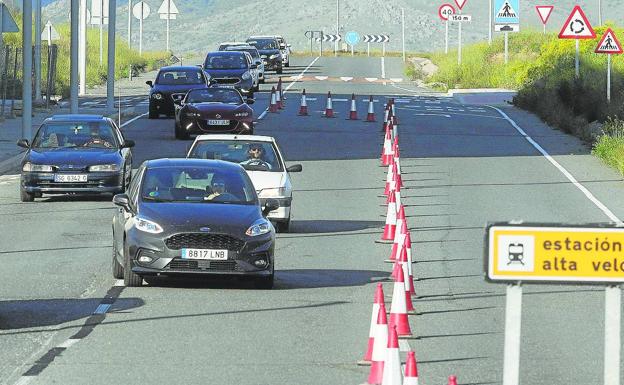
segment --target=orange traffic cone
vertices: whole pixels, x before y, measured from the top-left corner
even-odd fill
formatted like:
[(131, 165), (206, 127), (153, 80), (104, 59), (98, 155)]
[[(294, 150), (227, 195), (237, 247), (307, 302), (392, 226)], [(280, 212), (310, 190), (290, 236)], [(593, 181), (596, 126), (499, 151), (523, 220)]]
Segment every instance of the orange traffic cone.
[(270, 103), (268, 111), (271, 113), (276, 113), (278, 112), (276, 96), (276, 91), (274, 86), (273, 88), (272, 86)]
[(385, 135), (383, 148), (381, 160), (382, 162), (382, 166), (386, 166), (390, 165), (390, 157), (394, 157), (392, 146), (392, 128), (389, 122), (386, 129), (386, 135)]
[(325, 117), (329, 118), (333, 118), (334, 117), (332, 100), (331, 93), (332, 92), (328, 92), (327, 99), (327, 101), (325, 113)]
[(374, 122), (376, 121), (375, 118), (374, 108), (373, 97), (374, 96), (370, 95), (369, 100), (368, 112), (367, 115), (366, 122)]
[(374, 343), (375, 329), (379, 312), (380, 306), (384, 301), (384, 296), (382, 284), (378, 283), (375, 293), (373, 306), (372, 310), (371, 321), (369, 332), (369, 336), (367, 350), (361, 363), (361, 365), (366, 364), (370, 364), (372, 357)]
[(357, 115), (357, 109), (355, 96), (356, 95), (352, 94), (350, 111), (348, 120), (358, 120)]
[(415, 353), (412, 351), (408, 351), (407, 356), (405, 368), (405, 372), (403, 385), (418, 385), (418, 374), (417, 365), (415, 357)]
[(401, 385), (402, 381), (401, 365), (397, 332), (395, 326), (389, 329), (388, 342), (382, 380), (382, 385)]
[(388, 201), (386, 220), (382, 237), (382, 241), (391, 241), (394, 239), (396, 228), (396, 205), (395, 194), (391, 193), (389, 196), (389, 203)]
[(456, 376), (452, 375), (450, 377), (449, 375), (448, 381), (448, 385), (457, 385), (457, 381)]
[(367, 383), (370, 384), (381, 384), (383, 378), (384, 364), (386, 356), (388, 337), (388, 325), (387, 321), (386, 308), (383, 302), (381, 302), (379, 310), (375, 330), (371, 367)]
[(399, 271), (395, 273), (396, 275), (396, 279), (394, 285), (391, 307), (389, 324), (389, 328), (396, 327), (399, 336), (411, 336), (412, 334), (408, 320), (405, 291), (405, 282), (403, 273)]
[(298, 115), (303, 116), (308, 116), (308, 110), (307, 106), (306, 93), (305, 89), (303, 89), (301, 97), (301, 102), (300, 109)]

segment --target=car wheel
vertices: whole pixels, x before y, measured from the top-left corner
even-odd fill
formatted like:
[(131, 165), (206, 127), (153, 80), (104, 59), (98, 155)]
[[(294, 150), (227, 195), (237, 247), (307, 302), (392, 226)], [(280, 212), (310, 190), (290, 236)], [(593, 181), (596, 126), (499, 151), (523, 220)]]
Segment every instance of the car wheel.
[(176, 123), (175, 130), (175, 138), (181, 140), (185, 140), (189, 139), (189, 134), (185, 132), (182, 132), (181, 127), (177, 124)]
[(289, 232), (290, 228), (290, 225), (291, 221), (289, 217), (286, 221), (277, 222), (276, 225), (277, 225), (276, 228), (277, 232), (281, 233), (285, 233)]
[(159, 118), (159, 114), (158, 112), (154, 110), (151, 107), (149, 108), (148, 119), (157, 119)]
[(118, 250), (117, 249), (115, 241), (113, 235), (113, 241), (112, 262), (112, 269), (113, 277), (116, 279), (120, 279), (124, 278), (124, 270), (122, 265), (118, 262), (117, 257)]
[(21, 202), (33, 202), (35, 198), (35, 194), (34, 193), (30, 193), (26, 191), (22, 188), (20, 188), (20, 198)]
[(131, 265), (129, 255), (126, 254), (124, 249), (124, 260), (123, 273), (124, 285), (128, 287), (138, 287), (142, 286), (143, 278), (135, 273), (131, 269)]

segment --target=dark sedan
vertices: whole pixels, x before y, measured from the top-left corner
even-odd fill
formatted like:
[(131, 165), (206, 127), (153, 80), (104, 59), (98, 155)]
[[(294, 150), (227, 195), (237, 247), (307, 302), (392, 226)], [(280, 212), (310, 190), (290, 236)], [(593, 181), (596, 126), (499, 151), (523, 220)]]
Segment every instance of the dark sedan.
[(17, 144), (27, 149), (21, 164), (22, 170), (21, 174), (20, 195), (21, 201), (30, 202), (44, 194), (81, 193), (117, 193), (125, 191), (132, 175), (132, 154), (130, 148), (134, 146), (134, 142), (126, 139), (113, 121), (107, 117), (88, 115), (57, 115), (44, 121), (37, 131), (31, 144), (25, 139), (19, 140)]
[(254, 103), (253, 99), (243, 99), (238, 91), (234, 89), (219, 87), (209, 87), (211, 88), (193, 90), (189, 91), (183, 100), (176, 102), (175, 125), (175, 138), (180, 139), (188, 139), (190, 134), (217, 133), (232, 133), (253, 134), (254, 127), (253, 118), (253, 109), (248, 105)]
[(253, 97), (254, 84), (254, 80), (252, 72), (257, 69), (257, 65), (249, 62), (244, 52), (234, 51), (217, 51), (208, 53), (202, 67), (211, 84), (216, 84), (223, 87), (235, 88), (249, 97)]
[(112, 202), (121, 207), (113, 219), (113, 251), (112, 266), (114, 278), (123, 279), (126, 286), (141, 286), (143, 276), (216, 274), (253, 277), (258, 287), (269, 288), (273, 287), (274, 263), (275, 229), (265, 217), (271, 211), (277, 209), (278, 203), (272, 199), (261, 207), (253, 185), (243, 168), (239, 165), (224, 161), (192, 159), (157, 159), (144, 162), (133, 179), (127, 193), (116, 195)]
[(275, 70), (277, 74), (282, 74), (283, 70), (283, 59), (278, 41), (274, 37), (262, 36), (251, 36), (246, 42), (250, 45), (256, 47), (260, 54), (265, 66), (265, 70)]
[(149, 96), (149, 119), (156, 119), (162, 114), (169, 116), (173, 116), (175, 111), (174, 104), (174, 100), (183, 97), (189, 90), (197, 88), (205, 88), (208, 84), (208, 79), (200, 68), (192, 66), (170, 66), (161, 68), (158, 73), (155, 82), (149, 81), (146, 82), (151, 88)]

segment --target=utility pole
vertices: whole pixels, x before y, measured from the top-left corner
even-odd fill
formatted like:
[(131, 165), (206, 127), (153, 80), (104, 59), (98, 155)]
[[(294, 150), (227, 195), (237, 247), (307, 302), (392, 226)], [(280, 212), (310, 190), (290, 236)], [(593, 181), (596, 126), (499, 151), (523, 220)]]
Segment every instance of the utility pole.
[(130, 49), (131, 47), (132, 25), (132, 6), (133, 8), (132, 0), (128, 0), (128, 45)]
[(79, 17), (80, 21), (79, 32), (80, 30), (79, 39), (79, 68), (80, 86), (79, 95), (86, 95), (86, 66), (87, 36), (87, 0), (80, 0), (80, 15)]
[(488, 41), (489, 45), (492, 45), (492, 25), (493, 9), (492, 0), (489, 0), (489, 14), (488, 33)]
[(114, 111), (114, 98), (115, 76), (115, 63), (116, 43), (115, 39), (116, 23), (116, 0), (109, 0), (108, 9), (108, 38), (107, 61), (108, 72), (107, 77), (107, 111), (112, 112)]
[[(339, 4), (340, 0), (336, 0), (336, 34), (338, 35), (340, 34), (339, 17), (339, 8), (340, 10)], [(335, 50), (335, 56), (337, 56), (337, 54), (339, 46), (339, 42), (337, 41), (336, 40), (334, 48)], [(322, 40), (322, 35), (321, 38)]]
[(42, 72), (41, 59), (41, 45), (42, 23), (41, 0), (35, 0), (35, 20), (34, 33), (35, 47), (34, 52), (35, 86), (35, 101), (41, 101), (42, 97), (41, 86), (41, 76)]
[(78, 113), (78, 86), (79, 76), (78, 61), (79, 51), (78, 47), (79, 33), (79, 0), (71, 0), (70, 13), (71, 11), (71, 36), (70, 59), (70, 113), (74, 114)]
[(23, 66), (22, 98), (22, 138), (31, 139), (32, 121), (32, 81), (31, 83), (32, 70), (32, 0), (23, 0), (22, 10), (23, 10), (22, 32), (23, 36), (22, 45)]
[(603, 24), (602, 19), (602, 13), (601, 0), (598, 0), (598, 14), (599, 20), (598, 24), (601, 25)]
[(171, 6), (171, 0), (166, 0), (167, 2), (167, 9), (166, 30), (166, 51), (169, 52), (170, 50), (170, 22), (171, 14), (170, 10)]
[(405, 38), (405, 16), (404, 9), (402, 6), (401, 10), (402, 30), (402, 52), (403, 62), (407, 61), (406, 60)]

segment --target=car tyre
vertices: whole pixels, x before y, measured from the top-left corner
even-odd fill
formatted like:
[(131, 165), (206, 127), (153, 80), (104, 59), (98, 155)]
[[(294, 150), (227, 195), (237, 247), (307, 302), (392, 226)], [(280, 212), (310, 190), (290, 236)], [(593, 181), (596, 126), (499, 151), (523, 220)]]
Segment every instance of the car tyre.
[(117, 257), (118, 250), (117, 249), (115, 241), (113, 236), (113, 241), (112, 262), (112, 269), (113, 277), (116, 279), (123, 279), (124, 277), (124, 269), (122, 265), (118, 262)]
[(35, 195), (36, 194), (27, 192), (24, 188), (20, 188), (20, 198), (21, 202), (33, 202), (35, 198)]
[(136, 273), (132, 272), (130, 260), (129, 256), (124, 252), (124, 260), (123, 273), (124, 285), (127, 287), (138, 287), (142, 286), (143, 278)]
[(276, 228), (277, 232), (281, 233), (285, 233), (289, 232), (290, 228), (290, 225), (291, 221), (289, 217), (286, 221), (284, 221), (276, 222)]
[(181, 128), (179, 124), (176, 124), (175, 127), (175, 138), (181, 140), (188, 140), (189, 138), (189, 134), (185, 132), (182, 132)]
[(274, 284), (274, 273), (270, 273), (272, 274), (266, 277), (258, 278), (257, 277), (254, 281), (254, 287), (258, 289), (267, 290), (269, 290), (273, 288)]
[(148, 119), (158, 119), (159, 117), (159, 113), (154, 109), (150, 106), (149, 108)]

